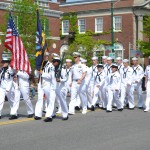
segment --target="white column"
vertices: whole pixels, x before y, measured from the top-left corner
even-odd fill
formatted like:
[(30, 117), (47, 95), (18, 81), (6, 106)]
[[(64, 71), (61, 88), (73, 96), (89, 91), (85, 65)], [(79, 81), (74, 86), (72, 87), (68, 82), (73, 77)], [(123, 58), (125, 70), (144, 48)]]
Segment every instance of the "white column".
[(144, 16), (140, 15), (138, 17), (138, 40), (143, 40), (143, 32), (142, 34), (143, 28), (143, 17)]

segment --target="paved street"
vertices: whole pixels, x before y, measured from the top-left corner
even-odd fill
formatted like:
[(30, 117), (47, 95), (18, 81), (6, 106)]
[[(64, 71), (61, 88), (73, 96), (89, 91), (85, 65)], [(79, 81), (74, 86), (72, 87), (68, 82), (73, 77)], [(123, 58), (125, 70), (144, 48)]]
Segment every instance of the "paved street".
[[(136, 108), (134, 111), (125, 109), (123, 112), (114, 111), (111, 113), (106, 113), (105, 111), (98, 109), (94, 112), (90, 112), (85, 115), (78, 113), (70, 117), (68, 121), (62, 121), (59, 117), (55, 119), (50, 123), (46, 123), (41, 120), (39, 121), (35, 121), (32, 119), (27, 119), (25, 115), (26, 114), (25, 105), (22, 100), (19, 111), (20, 115), (20, 119), (13, 121), (9, 121), (7, 115), (3, 116), (5, 117), (0, 120), (0, 150), (110, 150), (150, 150), (150, 113), (144, 113), (143, 111)], [(9, 113), (9, 106), (6, 101), (4, 108), (3, 114), (7, 114)], [(32, 100), (33, 104), (35, 105), (36, 100)]]

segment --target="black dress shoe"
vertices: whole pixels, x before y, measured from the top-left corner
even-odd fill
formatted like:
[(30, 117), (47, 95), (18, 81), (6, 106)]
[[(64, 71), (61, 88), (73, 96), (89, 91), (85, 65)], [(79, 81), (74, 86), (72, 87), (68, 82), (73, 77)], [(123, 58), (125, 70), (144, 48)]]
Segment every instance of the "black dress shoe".
[(119, 109), (117, 110), (119, 111), (123, 111), (123, 108)]
[(91, 109), (91, 111), (95, 111), (95, 108), (92, 104)]
[(129, 104), (127, 102), (126, 107), (127, 108), (129, 108)]
[(34, 119), (36, 120), (40, 120), (41, 118), (42, 117), (35, 116)]
[(137, 108), (143, 110), (143, 107), (139, 107)]
[(80, 111), (80, 107), (78, 105), (77, 107), (76, 105), (75, 110)]
[(27, 118), (33, 118), (34, 116), (34, 114), (29, 114)]
[(18, 119), (18, 116), (14, 115), (11, 115), (9, 119), (10, 120)]
[(56, 115), (53, 115), (52, 118), (56, 118)]
[(113, 111), (107, 110), (105, 111), (109, 113)]
[(102, 107), (102, 108), (100, 109), (105, 110), (107, 109)]
[(69, 119), (68, 115), (66, 118), (62, 118), (63, 121), (64, 119), (64, 121)]
[(95, 106), (98, 106), (96, 107), (100, 108), (100, 106), (98, 102)]
[(134, 108), (127, 108), (130, 110), (134, 110)]
[(52, 118), (46, 117), (48, 118), (44, 119), (44, 122), (52, 122)]

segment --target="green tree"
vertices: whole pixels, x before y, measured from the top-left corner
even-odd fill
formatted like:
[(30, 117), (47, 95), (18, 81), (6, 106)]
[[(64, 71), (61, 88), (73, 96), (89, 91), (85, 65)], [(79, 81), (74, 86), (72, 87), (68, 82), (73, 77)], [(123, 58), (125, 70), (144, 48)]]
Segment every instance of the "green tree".
[(144, 56), (150, 56), (150, 15), (146, 15), (148, 16), (145, 16), (143, 21), (144, 27), (143, 33), (144, 35), (147, 39), (146, 41), (142, 41), (142, 40), (137, 42), (139, 43), (140, 46), (140, 50), (144, 53)]
[[(77, 18), (77, 13), (75, 12), (65, 13), (61, 20), (69, 20), (69, 31), (70, 35), (68, 35), (67, 41), (68, 39), (69, 48), (67, 52), (66, 50), (66, 54), (65, 57), (68, 58), (72, 59), (72, 53), (76, 51), (79, 51), (82, 55), (82, 57), (86, 59), (88, 63), (87, 64), (89, 67), (91, 64), (91, 58), (93, 55), (94, 51), (92, 50), (97, 49), (98, 49), (101, 44), (111, 44), (104, 40), (97, 40), (93, 37), (98, 35), (91, 31), (86, 31), (86, 33), (84, 34), (79, 34), (77, 23), (78, 19)], [(59, 31), (61, 32), (60, 34), (61, 38), (65, 38), (66, 36), (61, 35), (62, 31), (62, 30)], [(98, 57), (102, 56), (102, 53), (99, 53)], [(103, 34), (109, 34), (108, 32), (104, 32)]]
[[(12, 11), (12, 14), (17, 28), (23, 42), (23, 43), (28, 55), (32, 57), (29, 57), (32, 69), (33, 68), (35, 68), (35, 57), (34, 57), (36, 45), (35, 40), (36, 42), (36, 30), (37, 22), (36, 11), (38, 7), (38, 5), (36, 2), (35, 4), (33, 0), (17, 0), (13, 1), (11, 6), (9, 7), (7, 11)], [(41, 9), (39, 9), (40, 13), (40, 17), (42, 26), (46, 36), (49, 36), (49, 22), (47, 17), (43, 16), (43, 10)], [(6, 24), (4, 24), (0, 27), (2, 31), (5, 34), (7, 25)], [(8, 23), (9, 13), (6, 13), (4, 17), (4, 22)], [(3, 41), (5, 40), (5, 36), (3, 36)], [(49, 45), (48, 41), (47, 44)]]
[[(94, 49), (98, 49), (101, 44), (107, 45), (105, 44), (110, 44), (109, 42), (102, 40), (96, 40), (93, 36), (94, 34), (90, 31), (88, 31), (84, 34), (75, 34), (75, 36), (74, 40), (69, 46), (69, 48), (67, 52), (66, 51), (66, 56), (67, 58), (71, 58), (72, 57), (72, 53), (76, 51), (80, 52), (82, 54), (82, 58), (86, 59), (87, 61), (87, 65), (90, 66), (92, 62), (91, 61), (91, 57), (93, 56), (94, 50)], [(99, 53), (98, 57), (100, 57), (104, 54), (100, 53)]]

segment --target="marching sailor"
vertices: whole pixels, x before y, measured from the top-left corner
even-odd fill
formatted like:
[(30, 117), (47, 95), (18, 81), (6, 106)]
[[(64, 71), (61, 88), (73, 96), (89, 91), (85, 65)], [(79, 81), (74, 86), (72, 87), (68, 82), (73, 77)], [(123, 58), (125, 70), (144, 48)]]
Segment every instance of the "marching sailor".
[(80, 58), (81, 54), (77, 52), (74, 52), (73, 55), (75, 63), (72, 67), (71, 72), (72, 79), (71, 88), (71, 99), (69, 105), (69, 114), (75, 114), (75, 105), (77, 96), (79, 95), (82, 102), (82, 114), (86, 114), (87, 112), (87, 102), (82, 95), (80, 89), (81, 91), (81, 89), (83, 82), (84, 79), (86, 75), (86, 71), (85, 66), (82, 65), (80, 61)]
[(28, 118), (32, 118), (34, 116), (34, 112), (32, 104), (30, 98), (29, 80), (29, 74), (24, 71), (20, 70), (16, 72), (18, 73), (15, 75), (16, 77), (17, 78), (15, 83), (13, 83), (15, 88), (15, 99), (14, 97), (15, 101), (14, 99), (13, 112), (15, 114), (17, 114), (17, 111), (19, 107), (20, 100), (20, 96), (22, 95), (26, 105), (28, 116)]
[(14, 70), (9, 66), (10, 60), (7, 58), (3, 58), (2, 56), (2, 62), (0, 62), (4, 64), (3, 65), (0, 75), (0, 118), (1, 120), (1, 116), (4, 103), (5, 99), (5, 96), (7, 96), (8, 101), (10, 105), (10, 110), (11, 108), (10, 115), (11, 115), (9, 119), (11, 120), (12, 119), (16, 119), (18, 118), (17, 114), (13, 114), (12, 110), (14, 101), (14, 93), (12, 88), (14, 73), (15, 75), (15, 70)]
[(55, 97), (56, 82), (54, 68), (53, 64), (48, 61), (49, 57), (49, 53), (47, 51), (44, 56), (44, 61), (42, 71), (39, 71), (35, 70), (35, 76), (38, 77), (39, 77), (38, 90), (38, 99), (35, 108), (35, 115), (34, 119), (36, 120), (40, 120), (42, 118), (43, 102), (43, 97), (45, 93), (46, 97), (48, 105), (47, 107), (45, 117), (46, 115), (46, 119), (43, 120), (46, 122), (51, 122), (52, 120), (53, 113), (54, 109)]
[[(145, 72), (144, 76), (145, 74), (146, 81), (145, 79), (146, 85), (145, 83), (146, 87), (147, 93), (146, 95), (146, 99), (144, 112), (148, 112), (150, 109), (150, 66), (149, 64), (146, 68)], [(150, 61), (150, 55), (149, 57), (149, 63)]]
[(93, 97), (91, 110), (94, 111), (95, 109), (95, 105), (98, 100), (98, 95), (102, 100), (102, 91), (104, 90), (102, 90), (105, 83), (105, 73), (103, 69), (103, 65), (102, 64), (98, 64), (97, 66), (97, 70), (98, 70), (97, 74), (94, 75), (94, 82)]
[(89, 100), (88, 103), (88, 107), (91, 108), (93, 96), (94, 82), (94, 77), (96, 73), (97, 75), (97, 69), (98, 61), (98, 57), (94, 56), (93, 58), (92, 56), (92, 66), (90, 68), (90, 73), (91, 77), (89, 79), (88, 88), (87, 95)]
[(108, 56), (102, 56), (102, 58), (103, 68), (107, 67), (107, 60)]
[(115, 64), (111, 65), (111, 67), (112, 73), (110, 74), (109, 75), (107, 79), (107, 85), (108, 99), (107, 108), (107, 112), (112, 112), (112, 102), (114, 101), (117, 107), (118, 111), (122, 111), (123, 109), (122, 104), (119, 97), (121, 83), (121, 79), (120, 75), (118, 71), (118, 66)]
[(107, 76), (110, 74), (111, 74), (112, 70), (111, 71), (112, 59), (111, 57), (107, 57), (107, 65), (104, 69), (105, 72)]
[[(61, 76), (60, 78), (56, 78), (57, 84), (56, 93), (56, 97), (58, 100), (60, 105), (59, 107), (61, 108), (61, 112), (60, 112), (62, 115), (62, 120), (68, 120), (68, 108), (66, 100), (67, 95), (69, 86), (70, 79), (71, 77), (69, 73), (71, 68), (62, 68), (61, 72)], [(66, 63), (70, 62), (68, 63), (73, 62), (70, 59), (66, 59)], [(68, 80), (69, 82), (67, 82)]]
[(122, 58), (121, 57), (117, 57), (116, 59), (118, 67), (118, 71), (120, 74), (120, 71), (123, 67)]
[[(129, 104), (129, 109), (134, 109), (134, 98), (133, 93), (134, 95), (133, 90), (134, 90), (132, 84), (132, 75), (133, 71), (131, 67), (129, 65), (129, 61), (128, 59), (124, 59), (123, 62), (124, 67), (120, 70), (121, 80), (121, 95), (120, 99), (123, 107), (124, 109), (124, 104), (126, 104), (124, 103)], [(127, 97), (127, 102), (126, 101), (125, 97), (126, 99)]]

